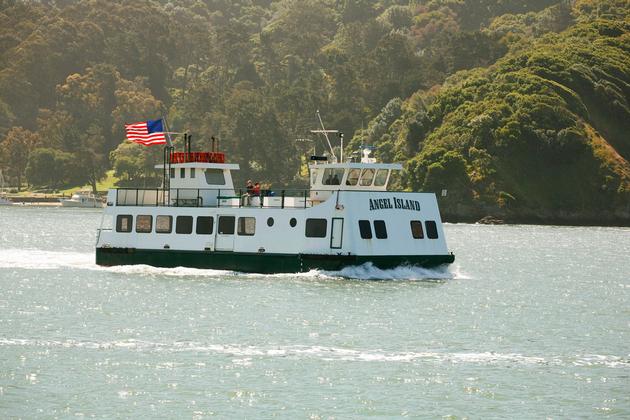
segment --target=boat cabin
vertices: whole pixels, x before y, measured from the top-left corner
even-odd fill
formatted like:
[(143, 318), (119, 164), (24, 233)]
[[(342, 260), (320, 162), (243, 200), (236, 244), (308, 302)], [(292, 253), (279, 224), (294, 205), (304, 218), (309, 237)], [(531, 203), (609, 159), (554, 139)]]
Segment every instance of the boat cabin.
[(327, 163), (313, 164), (309, 166), (310, 174), (310, 199), (314, 202), (319, 202), (324, 201), (330, 197), (333, 191), (343, 190), (344, 191), (386, 191), (393, 171), (399, 171), (403, 169), (401, 164), (396, 164), (353, 162), (348, 162), (344, 163)]
[(154, 166), (164, 174), (164, 188), (154, 189), (115, 189), (115, 197), (108, 198), (108, 202), (121, 206), (141, 206), (145, 205), (187, 207), (261, 207), (302, 208), (311, 207), (327, 200), (336, 191), (362, 191), (385, 192), (392, 177), (392, 173), (403, 169), (401, 164), (376, 163), (374, 159), (364, 156), (360, 162), (331, 163), (325, 162), (309, 164), (310, 176), (310, 190), (297, 190), (267, 191), (255, 196), (249, 195), (244, 188), (235, 188), (231, 172), (239, 169), (239, 165), (225, 163), (225, 154), (218, 152), (173, 152), (166, 164)]
[(225, 164), (223, 153), (212, 152), (208, 153), (192, 152), (186, 153), (176, 152), (171, 155), (171, 163), (166, 165), (156, 165), (156, 169), (160, 169), (167, 172), (170, 199), (171, 205), (182, 206), (216, 207), (221, 199), (236, 197), (231, 171), (240, 169), (238, 164)]
[(366, 147), (361, 150), (362, 155), (359, 162), (352, 161), (352, 157), (346, 163), (338, 163), (333, 155), (333, 163), (322, 163), (318, 157), (312, 157), (315, 163), (309, 165), (310, 175), (310, 198), (315, 204), (326, 200), (332, 195), (333, 191), (386, 191), (393, 172), (403, 170), (402, 164), (396, 163), (377, 163), (375, 158), (369, 157), (373, 149)]

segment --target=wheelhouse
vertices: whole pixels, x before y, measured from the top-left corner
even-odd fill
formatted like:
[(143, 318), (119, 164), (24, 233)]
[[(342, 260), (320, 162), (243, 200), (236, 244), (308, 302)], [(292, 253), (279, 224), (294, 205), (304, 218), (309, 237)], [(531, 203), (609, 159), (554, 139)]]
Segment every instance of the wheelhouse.
[(403, 169), (401, 164), (370, 163), (356, 162), (348, 162), (344, 163), (328, 163), (314, 164), (309, 166), (310, 174), (310, 198), (315, 202), (320, 202), (329, 198), (333, 191), (343, 190), (344, 191), (387, 191), (393, 173)]

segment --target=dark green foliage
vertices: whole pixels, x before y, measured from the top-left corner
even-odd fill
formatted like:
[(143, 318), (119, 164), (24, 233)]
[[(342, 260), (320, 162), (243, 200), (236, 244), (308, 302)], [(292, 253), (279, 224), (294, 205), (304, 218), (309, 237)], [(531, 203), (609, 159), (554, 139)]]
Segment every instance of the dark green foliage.
[[(123, 183), (157, 184), (162, 176), (151, 167), (161, 156), (160, 150), (124, 143), (123, 124), (167, 115), (174, 130), (193, 133), (193, 148), (208, 148), (213, 135), (232, 160), (241, 164), (242, 177), (288, 185), (304, 184), (297, 157), (314, 145), (294, 142), (317, 126), (316, 111), (320, 109), (327, 126), (345, 132), (348, 153), (363, 145), (372, 145), (381, 160), (408, 161), (408, 170), (400, 182), (406, 188), (449, 191), (446, 206), (497, 206), (503, 209), (571, 209), (626, 205), (630, 173), (630, 111), (629, 26), (627, 0), (476, 0), (342, 0), (260, 0), (106, 1), (83, 0), (46, 2), (7, 1), (0, 10), (0, 141), (21, 144), (13, 128), (22, 127), (42, 142), (27, 148), (49, 147), (35, 155), (26, 173), (29, 182), (55, 185), (70, 182), (95, 184), (112, 167)], [(69, 174), (48, 180), (38, 169), (53, 162)], [(11, 167), (8, 174), (16, 183), (24, 172), (24, 159)]]
[[(493, 206), (534, 212), (538, 209), (570, 211), (627, 211), (630, 201), (630, 145), (627, 134), (630, 130), (630, 61), (628, 57), (629, 24), (623, 21), (586, 21), (578, 14), (579, 23), (562, 33), (547, 35), (529, 46), (513, 52), (488, 69), (461, 73), (451, 78), (436, 95), (432, 92), (421, 92), (403, 104), (404, 114), (396, 121), (390, 122), (385, 137), (394, 139), (399, 155), (410, 159), (403, 185), (413, 189), (425, 189), (431, 191), (449, 190), (446, 206), (456, 203), (472, 206)], [(372, 122), (383, 121), (384, 113)]]
[(42, 186), (47, 186), (55, 188), (66, 185), (72, 185), (78, 175), (78, 169), (75, 164), (76, 162), (72, 154), (49, 148), (37, 148), (31, 152), (26, 170), (26, 174), (29, 180), (33, 185)]

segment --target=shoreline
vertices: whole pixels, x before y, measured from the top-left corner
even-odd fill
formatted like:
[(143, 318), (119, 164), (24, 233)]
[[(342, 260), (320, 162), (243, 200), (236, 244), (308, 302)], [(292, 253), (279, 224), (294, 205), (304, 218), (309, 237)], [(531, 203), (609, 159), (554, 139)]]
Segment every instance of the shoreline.
[(13, 202), (13, 206), (47, 206), (51, 207), (56, 206), (61, 206), (60, 199), (67, 198), (62, 196), (56, 197), (58, 196), (7, 196), (6, 198)]
[(615, 227), (630, 228), (630, 218), (621, 217), (611, 218), (575, 217), (569, 217), (565, 218), (559, 217), (547, 217), (515, 216), (503, 217), (492, 215), (488, 215), (480, 217), (465, 217), (461, 215), (455, 215), (451, 213), (442, 212), (442, 218), (443, 222), (448, 223), (482, 224), (489, 225), (529, 225), (552, 226), (579, 227)]

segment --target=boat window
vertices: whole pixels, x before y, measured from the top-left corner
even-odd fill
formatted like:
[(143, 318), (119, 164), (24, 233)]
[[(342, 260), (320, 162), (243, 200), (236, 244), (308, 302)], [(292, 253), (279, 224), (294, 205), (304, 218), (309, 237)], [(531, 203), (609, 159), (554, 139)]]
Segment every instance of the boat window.
[(235, 226), (235, 216), (220, 216), (218, 223), (218, 233), (220, 234), (229, 235), (234, 234)]
[(176, 233), (179, 234), (191, 234), (192, 232), (193, 218), (192, 216), (177, 216), (176, 219)]
[(256, 220), (254, 217), (239, 217), (238, 222), (238, 229), (237, 234), (243, 236), (252, 236), (255, 234)]
[(324, 171), (324, 175), (323, 180), (324, 185), (340, 185), (344, 173), (344, 169), (338, 168), (329, 168)]
[(385, 221), (381, 220), (375, 220), (374, 223), (374, 229), (375, 235), (377, 239), (387, 239), (387, 231)]
[(205, 172), (206, 183), (209, 185), (225, 185), (225, 178), (223, 170), (219, 169), (206, 169)]
[(171, 233), (172, 231), (172, 216), (163, 215), (159, 215), (157, 216), (156, 217), (156, 233)]
[(306, 219), (305, 230), (305, 237), (313, 237), (322, 238), (326, 237), (327, 227), (327, 219)]
[(375, 170), (373, 169), (364, 169), (361, 176), (360, 183), (361, 186), (371, 186), (374, 176)]
[(424, 234), (422, 225), (421, 221), (413, 220), (410, 223), (412, 235), (414, 239), (422, 239), (424, 238)]
[(376, 175), (374, 181), (374, 186), (379, 186), (377, 187), (385, 186), (387, 182), (388, 172), (390, 172), (386, 169), (379, 169), (376, 173)]
[(356, 185), (359, 178), (360, 173), (360, 169), (351, 169), (348, 173), (346, 183), (346, 185), (352, 186)]
[(170, 168), (170, 178), (175, 178), (175, 168)]
[(190, 171), (190, 178), (194, 178), (196, 177), (196, 173), (195, 168), (191, 168)]
[(139, 233), (150, 233), (152, 230), (152, 216), (150, 215), (138, 215), (136, 218), (136, 232)]
[(291, 218), (289, 223), (291, 227), (295, 227), (297, 224), (297, 220), (295, 218)]
[(267, 220), (267, 224), (270, 228), (271, 227), (274, 225), (274, 219), (271, 217), (270, 216)]
[(180, 178), (183, 178), (181, 179), (185, 178), (185, 168), (180, 168)]
[(131, 232), (132, 226), (132, 216), (130, 215), (119, 215), (117, 216), (116, 225), (116, 231), (124, 233)]
[(317, 178), (319, 171), (318, 169), (311, 169), (311, 185), (313, 185), (316, 183), (317, 179)]
[(360, 233), (362, 239), (371, 239), (372, 237), (372, 232), (371, 225), (369, 221), (370, 220), (358, 220)]
[(212, 216), (198, 216), (196, 223), (196, 234), (202, 234), (204, 235), (213, 233), (213, 222), (214, 220)]
[(437, 226), (435, 221), (426, 221), (425, 224), (427, 238), (432, 239), (437, 239), (438, 235)]

